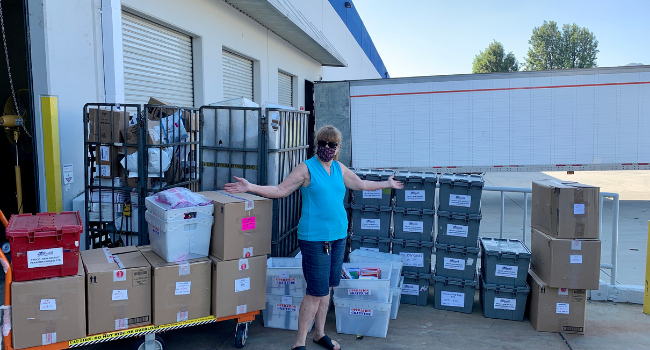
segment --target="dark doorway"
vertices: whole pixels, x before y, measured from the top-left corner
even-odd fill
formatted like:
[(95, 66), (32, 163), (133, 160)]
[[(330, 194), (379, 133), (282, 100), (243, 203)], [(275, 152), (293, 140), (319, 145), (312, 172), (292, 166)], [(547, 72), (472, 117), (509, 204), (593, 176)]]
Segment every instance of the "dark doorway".
[(315, 131), (314, 99), (314, 83), (305, 79), (305, 111), (311, 112), (310, 113), (308, 125), (308, 135), (309, 143), (310, 147), (308, 151), (308, 157), (310, 158), (313, 156)]

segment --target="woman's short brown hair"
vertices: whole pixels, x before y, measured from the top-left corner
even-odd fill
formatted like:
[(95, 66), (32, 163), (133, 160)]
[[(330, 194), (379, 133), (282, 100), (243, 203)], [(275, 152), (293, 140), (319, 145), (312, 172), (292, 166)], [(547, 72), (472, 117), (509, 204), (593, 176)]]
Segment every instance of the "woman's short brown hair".
[[(332, 125), (326, 125), (321, 127), (316, 134), (314, 142), (316, 149), (314, 152), (315, 154), (318, 146), (317, 144), (320, 139), (327, 142), (335, 142), (340, 145), (342, 142), (342, 134), (337, 128)], [(337, 151), (334, 160), (338, 160), (339, 151)]]

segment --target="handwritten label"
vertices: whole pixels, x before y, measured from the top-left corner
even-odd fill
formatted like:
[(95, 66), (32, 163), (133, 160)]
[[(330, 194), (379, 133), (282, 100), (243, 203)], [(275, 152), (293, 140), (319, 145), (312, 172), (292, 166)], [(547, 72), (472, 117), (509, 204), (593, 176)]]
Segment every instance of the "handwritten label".
[(189, 295), (191, 291), (191, 281), (186, 281), (188, 282), (176, 282), (175, 295)]
[(255, 217), (245, 217), (247, 218), (242, 218), (242, 222), (241, 229), (243, 231), (255, 230), (256, 228), (256, 222)]
[(565, 303), (556, 303), (556, 313), (559, 314), (569, 314), (569, 305), (571, 304)]
[(464, 307), (465, 299), (465, 293), (449, 292), (445, 291), (441, 291), (441, 305), (445, 306), (458, 307), (462, 308)]
[(112, 293), (112, 299), (113, 301), (122, 300), (128, 300), (128, 290), (113, 290)]
[(443, 263), (444, 269), (446, 269), (464, 271), (465, 267), (465, 260), (463, 259), (458, 259), (444, 257), (444, 265)]
[(517, 278), (518, 270), (518, 266), (502, 265), (496, 264), (495, 272), (495, 276), (501, 277), (516, 278)]
[(570, 255), (570, 263), (573, 264), (581, 264), (582, 262), (582, 255)]
[(381, 190), (371, 191), (363, 191), (363, 198), (366, 199), (381, 199), (382, 197), (382, 190), (380, 189)]
[(404, 221), (403, 224), (403, 231), (406, 232), (419, 233), (423, 233), (423, 221)]
[(373, 310), (364, 309), (352, 308), (350, 309), (350, 313), (351, 315), (362, 316), (372, 316), (373, 314)]
[(113, 280), (114, 282), (121, 281), (126, 281), (126, 270), (124, 269), (122, 270), (114, 270), (113, 273)]
[(247, 259), (239, 259), (239, 271), (248, 270), (249, 268), (249, 260)]
[(48, 333), (42, 334), (42, 344), (43, 346), (53, 344), (57, 342), (56, 333), (57, 332), (52, 332), (54, 333)]
[(574, 204), (574, 215), (578, 215), (585, 214), (585, 204)]
[(418, 296), (419, 294), (419, 285), (413, 284), (404, 284), (402, 285), (401, 294), (403, 295), (407, 295)]
[(56, 300), (54, 299), (41, 299), (40, 304), (40, 310), (43, 311), (47, 311), (56, 310)]
[(31, 251), (27, 251), (28, 268), (33, 268), (63, 265), (63, 248), (53, 248), (51, 249), (35, 250)]
[(246, 277), (248, 278), (244, 278), (235, 280), (235, 292), (239, 292), (249, 290), (250, 288), (250, 277)]
[(571, 244), (571, 250), (575, 250), (580, 251), (581, 249), (581, 241), (577, 240), (573, 240)]
[(424, 254), (422, 253), (410, 253), (400, 252), (400, 254), (403, 258), (403, 266), (418, 267), (424, 267)]
[(494, 309), (498, 309), (515, 311), (516, 307), (516, 299), (500, 298), (495, 298), (494, 301)]
[(296, 305), (286, 304), (276, 304), (276, 310), (278, 311), (282, 311), (293, 312), (297, 311), (297, 309)]
[(348, 289), (348, 295), (355, 295), (366, 296), (370, 296), (371, 294), (371, 290), (369, 289)]
[(249, 247), (247, 248), (243, 248), (243, 257), (245, 258), (249, 258), (253, 256), (253, 247)]
[(295, 279), (296, 278), (276, 278), (275, 283), (278, 285), (294, 285), (296, 284)]
[(471, 196), (467, 195), (464, 195), (450, 194), (449, 203), (450, 206), (467, 207), (468, 209), (471, 205)]
[(446, 234), (449, 236), (464, 237), (465, 239), (468, 235), (468, 226), (459, 225), (451, 224), (447, 224), (447, 229)]
[(424, 202), (425, 200), (425, 191), (423, 190), (405, 190), (405, 202)]
[(361, 221), (361, 229), (366, 230), (380, 230), (380, 219), (368, 219), (362, 218)]

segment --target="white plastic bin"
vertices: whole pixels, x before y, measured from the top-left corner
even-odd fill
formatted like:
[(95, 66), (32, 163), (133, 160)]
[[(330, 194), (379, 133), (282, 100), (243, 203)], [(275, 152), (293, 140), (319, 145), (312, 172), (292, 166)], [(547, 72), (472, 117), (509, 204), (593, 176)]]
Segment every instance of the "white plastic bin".
[[(267, 294), (266, 297), (266, 308), (263, 312), (264, 327), (294, 330), (298, 330), (299, 318), (299, 311), (301, 303), (304, 297)], [(310, 332), (313, 326), (313, 322), (309, 329)]]
[(390, 299), (389, 295), (391, 291), (389, 288), (383, 289), (374, 289), (362, 287), (358, 288), (348, 288), (339, 286), (333, 288), (334, 298), (343, 298), (361, 300), (386, 302)]
[(380, 302), (366, 301), (342, 298), (334, 298), (336, 318), (337, 332), (347, 334), (368, 336), (385, 338), (387, 334), (390, 318), (392, 303), (392, 294), (388, 302)]
[(392, 303), (390, 315), (390, 319), (396, 319), (401, 301), (401, 291), (404, 279), (403, 275), (402, 277), (401, 275), (399, 284), (397, 287), (391, 288), (392, 299)]
[(157, 254), (168, 262), (191, 259), (208, 256), (213, 222), (213, 217), (189, 219), (185, 220), (164, 221), (149, 211), (147, 209), (145, 217), (148, 224), (149, 237), (152, 250)]
[(388, 291), (390, 287), (392, 268), (391, 264), (383, 263), (343, 263), (343, 267), (348, 268), (379, 268), (381, 271), (381, 278), (376, 280), (372, 279), (341, 279), (338, 287), (352, 289), (360, 289), (383, 290)]
[(170, 209), (168, 204), (158, 202), (151, 196), (145, 199), (146, 209), (159, 218), (166, 221), (180, 220), (198, 218), (205, 218), (213, 216), (214, 208), (212, 204), (200, 206), (185, 208)]
[(390, 263), (392, 267), (390, 286), (392, 288), (398, 286), (403, 265), (403, 256), (398, 254), (394, 254), (370, 251), (360, 249), (356, 249), (351, 252), (349, 256), (350, 263)]
[(267, 259), (266, 294), (303, 297), (306, 293), (306, 283), (302, 269), (302, 259), (276, 257), (272, 257)]

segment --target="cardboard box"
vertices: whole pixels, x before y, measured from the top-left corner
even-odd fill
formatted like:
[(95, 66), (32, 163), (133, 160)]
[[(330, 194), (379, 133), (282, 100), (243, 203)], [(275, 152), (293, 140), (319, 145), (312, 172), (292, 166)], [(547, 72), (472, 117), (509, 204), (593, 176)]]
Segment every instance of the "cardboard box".
[(152, 251), (150, 246), (138, 247), (153, 268), (152, 277), (153, 322), (156, 326), (205, 317), (210, 316), (212, 260), (205, 258), (192, 259), (180, 264), (167, 262)]
[(599, 239), (599, 202), (600, 188), (581, 184), (574, 182), (560, 182), (552, 180), (533, 181), (532, 188), (532, 203), (531, 226), (553, 237), (571, 239), (575, 238), (584, 239)]
[[(113, 142), (115, 143), (123, 141), (120, 137), (125, 118), (123, 109), (122, 111), (114, 109), (112, 115), (110, 109), (89, 109), (88, 138), (88, 142), (104, 142), (108, 143)], [(111, 128), (113, 132), (113, 139), (111, 139)], [(130, 114), (127, 114), (126, 119), (130, 118)]]
[[(152, 145), (160, 145), (161, 136), (160, 121), (155, 121), (149, 120), (147, 123), (147, 144)], [(125, 143), (130, 144), (137, 145), (138, 141), (137, 140), (138, 135), (140, 126), (138, 124), (129, 126), (122, 131), (122, 136)], [(128, 147), (129, 155), (136, 151), (137, 151), (137, 147), (133, 146), (134, 147)]]
[(82, 259), (86, 274), (88, 334), (95, 334), (148, 325), (151, 324), (151, 285), (150, 280), (151, 266), (139, 250), (135, 247), (124, 247), (87, 250), (81, 252)]
[(553, 238), (535, 229), (532, 229), (531, 238), (531, 269), (550, 286), (554, 288), (595, 289), (599, 288), (601, 246), (601, 240), (573, 240)]
[(212, 315), (218, 318), (236, 315), (266, 309), (266, 256), (259, 256), (248, 258), (226, 261), (221, 260), (213, 256), (209, 256), (212, 261)]
[(550, 287), (538, 276), (531, 270), (529, 270), (528, 283), (531, 289), (527, 310), (528, 317), (535, 330), (539, 332), (547, 332), (566, 333), (585, 334), (586, 307), (587, 297), (585, 289), (579, 289), (557, 288)]
[[(94, 152), (93, 156), (95, 160), (92, 165), (96, 167), (95, 172), (99, 177), (97, 178), (112, 179), (120, 176), (124, 169), (119, 160), (119, 147), (115, 146), (105, 146), (101, 145), (94, 148)], [(112, 170), (111, 167), (111, 161), (112, 163)]]
[(211, 239), (210, 254), (222, 260), (230, 260), (255, 256), (271, 254), (272, 218), (272, 201), (266, 198), (244, 193), (232, 195), (220, 190), (220, 192), (199, 192), (211, 200), (215, 207), (214, 214), (214, 222)]
[(86, 321), (85, 282), (83, 266), (80, 262), (78, 275), (72, 276), (11, 283), (12, 301), (12, 321), (13, 349), (20, 349), (39, 346), (86, 337)]

